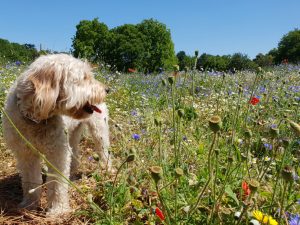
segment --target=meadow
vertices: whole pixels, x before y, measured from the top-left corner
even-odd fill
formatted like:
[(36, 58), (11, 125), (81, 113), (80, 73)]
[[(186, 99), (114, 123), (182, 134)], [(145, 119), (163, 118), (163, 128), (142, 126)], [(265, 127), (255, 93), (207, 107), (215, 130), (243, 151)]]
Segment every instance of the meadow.
[[(11, 175), (16, 174), (14, 160), (1, 139), (0, 153), (0, 197), (1, 203), (0, 222), (9, 224), (15, 222), (67, 224), (252, 224), (279, 224), (300, 225), (300, 84), (300, 66), (282, 65), (263, 70), (228, 73), (189, 70), (180, 72), (174, 71), (148, 75), (136, 72), (127, 74), (113, 73), (101, 68), (95, 71), (96, 77), (110, 86), (111, 92), (106, 99), (110, 112), (111, 146), (110, 150), (114, 158), (115, 174), (110, 174), (99, 166), (99, 157), (93, 151), (93, 145), (87, 135), (82, 142), (81, 175), (74, 183), (76, 188), (71, 189), (74, 213), (61, 222), (49, 220), (35, 212), (12, 210), (17, 204), (21, 197), (13, 198), (13, 191), (5, 183)], [(9, 87), (26, 66), (14, 63), (0, 67), (0, 106), (3, 107), (5, 96)], [(3, 200), (9, 200), (10, 208), (5, 204)], [(20, 186), (17, 177), (14, 185)]]

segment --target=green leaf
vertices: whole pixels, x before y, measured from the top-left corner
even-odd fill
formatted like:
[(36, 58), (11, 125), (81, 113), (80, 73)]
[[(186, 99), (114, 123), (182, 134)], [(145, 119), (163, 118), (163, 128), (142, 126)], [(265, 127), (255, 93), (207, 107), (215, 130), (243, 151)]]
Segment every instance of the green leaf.
[(227, 185), (225, 188), (225, 191), (229, 197), (233, 199), (237, 204), (238, 206), (239, 204), (239, 202), (237, 198), (235, 193), (232, 191), (231, 187)]

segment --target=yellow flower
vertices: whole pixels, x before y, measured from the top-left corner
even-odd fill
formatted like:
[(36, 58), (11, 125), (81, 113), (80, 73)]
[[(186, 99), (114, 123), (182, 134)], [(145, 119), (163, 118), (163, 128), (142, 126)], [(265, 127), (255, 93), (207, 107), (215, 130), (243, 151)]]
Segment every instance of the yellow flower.
[(258, 210), (256, 210), (252, 212), (252, 216), (257, 220), (263, 224), (274, 225), (278, 225), (278, 222), (270, 216), (264, 214), (260, 211)]

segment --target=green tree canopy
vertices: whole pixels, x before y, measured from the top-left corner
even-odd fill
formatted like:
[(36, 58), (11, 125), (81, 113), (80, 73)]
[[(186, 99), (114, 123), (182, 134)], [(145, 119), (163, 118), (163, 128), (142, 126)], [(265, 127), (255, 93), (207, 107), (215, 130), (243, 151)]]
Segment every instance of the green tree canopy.
[(276, 62), (279, 63), (286, 59), (290, 62), (293, 63), (299, 63), (300, 61), (300, 30), (298, 29), (296, 29), (292, 31), (283, 36), (278, 45), (278, 51), (276, 57)]
[(17, 43), (12, 43), (7, 40), (3, 39), (0, 39), (0, 57), (1, 61), (5, 62), (10, 61), (30, 61), (37, 57), (38, 55), (38, 53), (33, 44), (26, 44), (22, 45)]
[(104, 23), (100, 23), (97, 18), (90, 21), (88, 20), (82, 20), (76, 27), (76, 33), (73, 39), (73, 43), (72, 45), (73, 49), (73, 53), (75, 57), (81, 57), (86, 58), (90, 60), (95, 61), (105, 60), (107, 51), (108, 51), (109, 33), (108, 35), (109, 29)]
[(98, 21), (98, 18), (91, 21), (85, 20), (81, 21), (76, 27), (77, 31), (73, 39), (73, 54), (77, 57), (83, 57), (96, 62), (103, 62), (111, 65), (113, 69), (117, 69), (122, 71), (126, 71), (130, 68), (149, 71), (153, 72), (160, 67), (166, 68), (170, 68), (176, 63), (176, 59), (174, 49), (174, 45), (171, 38), (170, 30), (164, 24), (153, 19), (145, 20), (136, 25), (130, 24), (126, 24), (109, 30), (105, 24)]

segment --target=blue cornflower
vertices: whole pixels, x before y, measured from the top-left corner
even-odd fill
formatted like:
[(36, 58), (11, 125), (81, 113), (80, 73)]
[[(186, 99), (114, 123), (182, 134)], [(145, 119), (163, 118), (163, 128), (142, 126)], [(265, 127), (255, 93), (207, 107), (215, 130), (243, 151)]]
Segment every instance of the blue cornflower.
[(277, 128), (277, 124), (271, 124), (270, 128), (271, 126), (271, 128), (276, 129)]
[(21, 62), (19, 61), (17, 61), (15, 62), (16, 66), (20, 66), (21, 64)]
[(133, 134), (132, 137), (134, 140), (140, 140), (140, 135), (136, 134)]
[(269, 150), (272, 150), (272, 144), (264, 143), (264, 147)]
[(132, 110), (131, 113), (132, 116), (137, 116), (137, 111), (136, 110)]
[(300, 225), (300, 218), (299, 214), (295, 214), (297, 215), (292, 215), (290, 216), (289, 225)]

